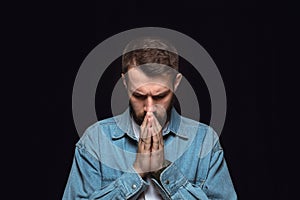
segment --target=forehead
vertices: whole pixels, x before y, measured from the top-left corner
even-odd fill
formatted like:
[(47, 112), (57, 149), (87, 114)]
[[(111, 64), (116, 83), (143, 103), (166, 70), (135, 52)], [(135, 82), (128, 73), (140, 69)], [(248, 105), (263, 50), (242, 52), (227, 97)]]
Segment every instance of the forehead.
[(146, 74), (139, 69), (137, 68), (132, 68), (127, 72), (128, 82), (128, 86), (131, 91), (135, 91), (140, 89), (140, 90), (148, 88), (149, 89), (157, 90), (162, 90), (171, 89), (172, 91), (172, 84), (171, 77), (167, 75), (160, 75), (151, 77), (146, 75)]

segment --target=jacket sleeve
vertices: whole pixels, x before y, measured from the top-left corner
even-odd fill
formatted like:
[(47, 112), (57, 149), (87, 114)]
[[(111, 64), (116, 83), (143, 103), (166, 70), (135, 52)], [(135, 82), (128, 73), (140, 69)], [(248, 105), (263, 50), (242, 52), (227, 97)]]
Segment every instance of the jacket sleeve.
[(130, 172), (125, 172), (117, 179), (107, 186), (101, 188), (101, 181), (100, 162), (96, 159), (83, 147), (77, 146), (75, 150), (74, 160), (72, 166), (66, 187), (63, 196), (63, 200), (96, 199), (135, 199), (150, 185), (146, 182), (132, 169), (132, 173)]
[(180, 170), (174, 162), (160, 174), (160, 183), (154, 180), (155, 183), (164, 199), (186, 199), (190, 200), (194, 199), (209, 200), (213, 200), (217, 199), (222, 200), (236, 200), (237, 198), (228, 170), (223, 154), (223, 151), (218, 143), (212, 151), (207, 176), (203, 183), (199, 184), (195, 184), (190, 182)]

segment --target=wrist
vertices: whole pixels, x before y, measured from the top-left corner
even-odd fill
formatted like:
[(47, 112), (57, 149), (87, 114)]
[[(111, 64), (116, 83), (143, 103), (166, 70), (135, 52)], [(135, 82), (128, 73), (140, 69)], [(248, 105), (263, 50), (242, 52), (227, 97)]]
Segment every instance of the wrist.
[(150, 173), (151, 174), (151, 178), (152, 177), (159, 182), (160, 182), (160, 176), (163, 171), (171, 164), (171, 162), (167, 160), (164, 160), (162, 168), (154, 172)]
[(142, 171), (140, 167), (139, 167), (135, 164), (134, 163), (133, 167), (137, 174), (140, 174), (138, 175), (144, 179), (147, 175), (147, 173)]

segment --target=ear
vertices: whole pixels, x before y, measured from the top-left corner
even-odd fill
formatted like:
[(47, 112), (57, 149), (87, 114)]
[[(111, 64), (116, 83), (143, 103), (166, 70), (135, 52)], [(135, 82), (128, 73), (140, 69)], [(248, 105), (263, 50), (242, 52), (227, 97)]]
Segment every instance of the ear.
[(126, 80), (124, 73), (121, 74), (123, 84), (126, 89), (127, 89), (127, 85)]
[(174, 85), (174, 91), (175, 93), (180, 83), (182, 78), (182, 74), (180, 73), (178, 73), (175, 78)]

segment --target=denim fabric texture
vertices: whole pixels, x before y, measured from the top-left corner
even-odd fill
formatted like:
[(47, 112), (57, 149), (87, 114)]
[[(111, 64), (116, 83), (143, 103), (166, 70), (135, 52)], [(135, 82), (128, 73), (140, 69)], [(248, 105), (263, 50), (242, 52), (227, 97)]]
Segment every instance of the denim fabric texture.
[[(123, 114), (97, 122), (87, 129), (76, 145), (74, 159), (65, 190), (63, 196), (63, 200), (96, 199), (137, 199), (142, 192), (146, 190), (149, 184), (136, 173), (132, 166), (137, 152), (138, 142), (133, 132), (129, 110), (128, 108)], [(161, 195), (163, 199), (198, 199), (205, 200), (210, 199), (235, 200), (237, 198), (224, 157), (224, 153), (219, 141), (218, 136), (211, 127), (196, 121), (180, 116), (173, 107), (171, 113), (171, 117), (167, 127), (163, 131), (165, 158), (172, 162), (160, 175), (160, 183), (152, 178), (155, 187)]]

